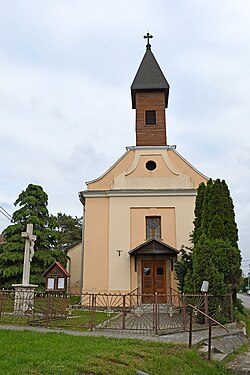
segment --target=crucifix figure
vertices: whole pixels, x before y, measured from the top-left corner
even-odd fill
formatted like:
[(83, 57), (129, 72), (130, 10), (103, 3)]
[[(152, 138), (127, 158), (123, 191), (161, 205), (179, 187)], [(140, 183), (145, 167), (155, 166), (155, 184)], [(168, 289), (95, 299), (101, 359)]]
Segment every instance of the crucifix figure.
[(36, 240), (36, 236), (34, 235), (33, 234), (33, 224), (27, 224), (26, 232), (22, 232), (22, 237), (26, 238), (25, 243), (25, 251), (24, 256), (23, 271), (23, 275), (22, 284), (25, 285), (29, 285), (30, 273), (30, 263), (34, 254), (34, 245)]
[(144, 39), (147, 39), (147, 43), (146, 48), (148, 50), (150, 50), (151, 46), (149, 42), (149, 38), (150, 39), (154, 37), (148, 33), (144, 36)]

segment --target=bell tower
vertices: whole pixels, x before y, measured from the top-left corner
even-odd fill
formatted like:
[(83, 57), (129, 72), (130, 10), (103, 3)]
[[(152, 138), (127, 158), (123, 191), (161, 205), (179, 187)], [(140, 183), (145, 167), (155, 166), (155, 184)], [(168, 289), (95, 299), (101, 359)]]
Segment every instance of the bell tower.
[(146, 51), (135, 77), (131, 86), (132, 108), (136, 110), (136, 146), (161, 146), (167, 144), (166, 133), (166, 126), (165, 109), (168, 105), (169, 85), (151, 50), (151, 46), (149, 40), (154, 37), (148, 33), (143, 37), (147, 40)]

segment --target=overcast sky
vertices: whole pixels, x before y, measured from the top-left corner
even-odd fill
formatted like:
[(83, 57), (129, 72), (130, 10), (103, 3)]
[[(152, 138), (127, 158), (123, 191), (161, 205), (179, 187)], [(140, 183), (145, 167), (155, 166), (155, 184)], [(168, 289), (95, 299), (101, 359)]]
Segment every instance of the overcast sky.
[[(177, 145), (177, 151), (206, 176), (226, 180), (234, 202), (243, 259), (243, 270), (247, 271), (250, 260), (249, 242), (250, 194), (250, 0), (105, 0), (0, 0), (0, 123), (1, 127), (0, 170), (0, 205), (11, 213), (15, 210), (13, 203), (29, 183), (40, 184), (49, 196), (49, 210), (53, 215), (60, 211), (75, 216), (81, 216), (82, 208), (78, 198), (78, 192), (85, 189), (85, 182), (97, 177), (112, 165), (125, 151), (126, 146), (135, 144), (135, 112), (131, 109), (130, 87), (145, 51), (145, 41), (142, 36), (148, 32), (153, 33), (152, 50), (170, 85), (169, 107), (167, 111), (168, 143)], [(0, 232), (10, 223), (0, 214)]]

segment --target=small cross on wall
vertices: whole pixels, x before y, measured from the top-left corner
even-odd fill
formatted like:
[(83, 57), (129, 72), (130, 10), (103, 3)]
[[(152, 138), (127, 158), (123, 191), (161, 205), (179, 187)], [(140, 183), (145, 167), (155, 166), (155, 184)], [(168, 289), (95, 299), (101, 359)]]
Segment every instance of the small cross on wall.
[(147, 39), (147, 43), (146, 48), (148, 50), (150, 50), (151, 46), (149, 42), (149, 39), (152, 39), (154, 37), (148, 33), (145, 35), (144, 34), (144, 39)]
[(120, 253), (124, 250), (118, 249), (117, 251), (119, 254), (120, 257)]

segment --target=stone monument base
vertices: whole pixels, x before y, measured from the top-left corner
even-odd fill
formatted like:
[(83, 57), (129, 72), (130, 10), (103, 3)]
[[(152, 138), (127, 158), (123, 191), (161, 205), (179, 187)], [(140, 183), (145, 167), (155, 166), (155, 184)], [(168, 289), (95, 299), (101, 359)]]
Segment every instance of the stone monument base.
[(27, 314), (28, 313), (32, 313), (34, 302), (34, 296), (35, 290), (38, 286), (39, 285), (27, 284), (28, 285), (22, 284), (13, 284), (12, 286), (14, 287), (15, 291), (14, 309), (14, 313), (23, 313)]

